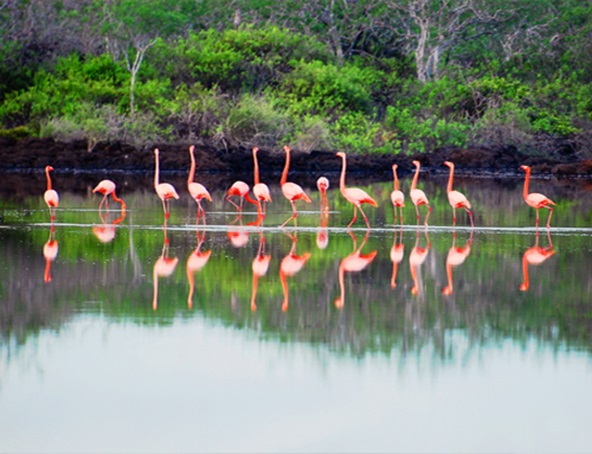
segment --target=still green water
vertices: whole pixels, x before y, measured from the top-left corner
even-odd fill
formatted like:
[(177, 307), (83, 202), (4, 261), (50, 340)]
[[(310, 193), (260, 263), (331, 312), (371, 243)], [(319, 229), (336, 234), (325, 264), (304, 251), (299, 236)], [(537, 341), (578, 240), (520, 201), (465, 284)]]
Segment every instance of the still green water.
[[(0, 452), (295, 452), (588, 452), (592, 442), (588, 415), (592, 404), (592, 199), (588, 182), (531, 181), (531, 189), (543, 192), (558, 202), (550, 231), (534, 229), (534, 212), (521, 199), (521, 180), (456, 179), (456, 185), (473, 203), (477, 228), (471, 232), (463, 212), (453, 230), (444, 179), (433, 178), (421, 184), (434, 207), (428, 230), (415, 225), (414, 209), (408, 200), (403, 227), (394, 226), (389, 196), (392, 184), (382, 183), (363, 187), (379, 201), (379, 209), (366, 208), (373, 229), (367, 231), (361, 218), (350, 231), (345, 228), (354, 212), (337, 190), (329, 193), (331, 212), (325, 226), (319, 214), (316, 190), (308, 189), (314, 203), (301, 206), (297, 227), (277, 228), (290, 214), (290, 207), (277, 188), (272, 188), (273, 203), (262, 226), (248, 226), (256, 218), (252, 207), (238, 220), (220, 190), (211, 190), (214, 203), (205, 202), (207, 227), (195, 225), (195, 203), (185, 195), (173, 203), (165, 230), (161, 203), (150, 189), (121, 192), (129, 207), (123, 219), (115, 203), (102, 219), (97, 210), (99, 197), (88, 193), (63, 193), (53, 231), (40, 195), (3, 199), (0, 243)], [(181, 178), (174, 186), (185, 188)]]

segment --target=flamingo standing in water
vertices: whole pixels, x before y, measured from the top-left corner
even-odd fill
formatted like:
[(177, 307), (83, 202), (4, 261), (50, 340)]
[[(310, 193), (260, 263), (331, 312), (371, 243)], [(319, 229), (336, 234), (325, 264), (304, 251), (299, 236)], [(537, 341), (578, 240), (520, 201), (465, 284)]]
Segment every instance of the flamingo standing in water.
[(45, 167), (45, 171), (47, 182), (47, 188), (44, 194), (44, 200), (48, 207), (49, 208), (50, 218), (52, 222), (55, 220), (55, 214), (56, 210), (59, 205), (59, 195), (57, 191), (52, 188), (52, 184), (51, 179), (49, 172), (55, 169), (49, 165)]
[(312, 254), (309, 251), (301, 255), (296, 255), (295, 251), (297, 242), (297, 238), (296, 235), (288, 235), (292, 240), (292, 245), (290, 251), (281, 261), (279, 273), (284, 296), (282, 304), (282, 311), (285, 312), (288, 310), (289, 302), (289, 291), (287, 281), (287, 277), (291, 277), (298, 273), (304, 266)]
[(549, 209), (549, 214), (546, 226), (548, 228), (550, 228), (550, 223), (553, 212), (553, 207), (550, 205), (557, 205), (553, 201), (544, 195), (540, 193), (529, 193), (529, 183), (531, 171), (530, 167), (522, 164), (521, 169), (526, 172), (523, 193), (523, 197), (526, 203), (531, 207), (536, 208), (536, 226), (538, 229), (539, 221), (539, 208), (545, 208)]
[(160, 183), (159, 178), (159, 149), (155, 147), (154, 151), (155, 157), (155, 164), (154, 187), (156, 192), (158, 196), (162, 202), (165, 220), (165, 222), (169, 218), (170, 214), (170, 198), (179, 199), (179, 196), (175, 189), (171, 184), (167, 183)]
[(378, 206), (374, 199), (364, 191), (358, 188), (348, 188), (345, 183), (346, 167), (346, 154), (343, 152), (339, 152), (335, 154), (342, 159), (342, 169), (340, 177), (340, 190), (345, 199), (354, 206), (354, 212), (353, 217), (347, 227), (349, 228), (357, 219), (357, 209), (359, 209), (363, 217), (368, 228), (370, 228), (369, 221), (362, 208), (361, 205), (365, 203), (369, 204), (374, 207)]
[(416, 211), (417, 219), (417, 223), (419, 223), (420, 217), (419, 206), (426, 205), (428, 209), (425, 220), (424, 219), (424, 224), (427, 228), (428, 223), (428, 219), (432, 210), (428, 200), (425, 194), (422, 190), (416, 188), (419, 176), (420, 168), (420, 162), (414, 159), (413, 163), (416, 168), (415, 174), (413, 178), (410, 190), (410, 197), (415, 207)]
[(356, 236), (350, 231), (348, 231), (353, 240), (353, 245), (354, 251), (350, 254), (341, 260), (338, 272), (338, 277), (340, 289), (340, 296), (334, 300), (335, 307), (339, 309), (343, 308), (345, 303), (345, 272), (359, 272), (365, 269), (374, 259), (377, 254), (376, 250), (371, 252), (368, 254), (361, 254), (361, 251), (367, 240), (370, 232), (368, 229), (360, 246), (356, 248)]
[(196, 164), (194, 153), (195, 148), (192, 144), (189, 148), (190, 161), (191, 161), (187, 184), (188, 191), (190, 195), (196, 202), (198, 206), (196, 222), (199, 222), (200, 217), (203, 216), (203, 223), (206, 224), (206, 215), (200, 200), (205, 199), (212, 203), (211, 195), (208, 190), (201, 184), (193, 181), (194, 179)]
[(259, 148), (257, 147), (253, 147), (252, 151), (254, 163), (254, 185), (252, 189), (254, 195), (256, 200), (260, 203), (261, 209), (259, 215), (265, 217), (266, 215), (266, 203), (272, 202), (269, 187), (265, 184), (260, 182), (259, 175), (259, 169), (257, 155)]
[(528, 265), (540, 265), (555, 253), (550, 236), (550, 232), (548, 232), (548, 239), (549, 245), (545, 248), (539, 246), (539, 236), (537, 232), (536, 236), (535, 245), (524, 252), (522, 259), (523, 276), (524, 282), (520, 284), (520, 291), (527, 291), (529, 288), (529, 280)]
[(471, 227), (474, 228), (474, 224), (473, 217), (471, 209), (471, 205), (467, 198), (463, 194), (458, 191), (451, 189), (453, 188), (454, 168), (454, 164), (448, 160), (443, 163), (450, 168), (449, 178), (447, 187), (447, 191), (448, 199), (453, 211), (453, 226), (457, 225), (456, 224), (456, 208), (463, 208), (468, 214), (470, 219)]
[(403, 212), (402, 208), (405, 206), (404, 201), (404, 196), (403, 192), (399, 190), (399, 182), (397, 174), (398, 164), (393, 164), (392, 168), (393, 172), (394, 182), (394, 189), (390, 195), (391, 201), (394, 207), (394, 223), (396, 222), (397, 216), (397, 208), (399, 208), (399, 212), (400, 224), (404, 223), (403, 222)]
[(473, 232), (472, 230), (468, 240), (464, 247), (456, 247), (456, 233), (454, 230), (453, 235), (453, 240), (452, 245), (448, 252), (446, 262), (446, 269), (448, 285), (442, 289), (442, 294), (447, 295), (452, 295), (453, 291), (453, 274), (452, 269), (462, 264), (466, 259), (470, 253), (472, 241)]
[(320, 205), (321, 215), (325, 215), (328, 216), (329, 209), (329, 205), (326, 193), (330, 185), (329, 181), (326, 177), (322, 176), (317, 179), (316, 184), (321, 196)]
[(291, 217), (284, 222), (280, 227), (283, 227), (294, 218), (295, 225), (297, 225), (297, 212), (295, 202), (298, 200), (302, 200), (310, 204), (312, 201), (300, 186), (294, 183), (287, 181), (290, 163), (290, 154), (291, 150), (289, 146), (284, 146), (283, 149), (286, 154), (285, 166), (281, 177), (280, 184), (282, 192), (291, 205), (293, 213)]
[(105, 203), (107, 211), (109, 209), (108, 202), (108, 197), (110, 194), (114, 201), (119, 203), (121, 206), (121, 208), (124, 212), (126, 209), (126, 205), (124, 201), (116, 195), (116, 185), (113, 181), (108, 179), (104, 179), (98, 183), (96, 187), (91, 191), (94, 193), (99, 193), (103, 195), (103, 196), (99, 205), (99, 212)]

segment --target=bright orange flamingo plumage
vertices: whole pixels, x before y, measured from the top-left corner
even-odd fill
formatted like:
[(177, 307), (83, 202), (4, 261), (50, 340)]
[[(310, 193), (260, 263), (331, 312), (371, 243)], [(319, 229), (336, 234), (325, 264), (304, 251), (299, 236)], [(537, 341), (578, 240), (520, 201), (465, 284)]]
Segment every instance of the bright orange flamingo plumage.
[(49, 165), (45, 167), (45, 171), (47, 183), (47, 188), (44, 194), (44, 200), (48, 207), (49, 208), (50, 218), (52, 222), (55, 220), (55, 214), (56, 210), (59, 205), (59, 195), (57, 191), (52, 188), (52, 183), (51, 178), (49, 172), (55, 169)]
[(280, 182), (281, 189), (283, 194), (290, 203), (292, 208), (293, 215), (280, 226), (283, 227), (294, 218), (296, 226), (298, 215), (295, 204), (297, 200), (302, 200), (307, 203), (311, 203), (312, 201), (300, 186), (287, 180), (290, 164), (290, 154), (291, 150), (289, 146), (284, 146), (283, 148), (286, 154), (286, 159), (284, 168)]
[(353, 217), (347, 227), (349, 228), (357, 219), (357, 209), (359, 209), (363, 217), (368, 228), (371, 228), (368, 219), (363, 210), (361, 205), (365, 203), (375, 207), (379, 206), (371, 196), (361, 189), (357, 188), (348, 188), (345, 183), (346, 167), (346, 154), (343, 152), (339, 152), (335, 154), (342, 159), (342, 168), (340, 178), (340, 190), (345, 199), (354, 206), (354, 212)]
[(394, 182), (394, 188), (390, 195), (391, 201), (394, 207), (394, 222), (396, 222), (397, 216), (397, 207), (399, 210), (399, 216), (401, 225), (403, 221), (403, 213), (402, 209), (405, 205), (404, 200), (404, 194), (399, 188), (399, 182), (397, 172), (398, 165), (394, 163), (392, 167)]
[(108, 197), (110, 194), (114, 201), (120, 204), (122, 211), (126, 211), (126, 205), (124, 201), (116, 195), (116, 185), (113, 181), (108, 179), (104, 179), (97, 184), (97, 186), (93, 189), (93, 193), (99, 193), (103, 195), (103, 196), (99, 205), (99, 212), (104, 204), (105, 204), (108, 211)]
[(171, 198), (179, 199), (179, 196), (175, 189), (171, 184), (167, 183), (160, 183), (159, 176), (159, 149), (155, 147), (154, 151), (155, 157), (155, 167), (154, 186), (157, 196), (161, 199), (164, 213), (165, 221), (169, 218), (170, 214), (170, 208), (169, 204)]
[(450, 168), (449, 178), (447, 188), (447, 193), (448, 199), (453, 211), (453, 225), (456, 226), (456, 208), (463, 208), (468, 214), (470, 219), (471, 227), (474, 227), (473, 215), (471, 209), (471, 205), (467, 198), (463, 194), (458, 191), (451, 189), (453, 188), (454, 168), (455, 168), (453, 163), (449, 161), (445, 161), (444, 164)]
[(523, 192), (523, 197), (526, 203), (531, 207), (536, 208), (536, 228), (539, 224), (539, 208), (546, 208), (550, 210), (546, 226), (548, 228), (550, 228), (550, 223), (553, 212), (553, 207), (551, 206), (556, 204), (553, 201), (544, 195), (540, 193), (529, 193), (529, 184), (531, 172), (531, 167), (524, 165), (520, 168), (526, 172), (524, 185)]
[(410, 193), (410, 197), (414, 205), (416, 210), (417, 222), (419, 223), (420, 219), (419, 206), (426, 205), (428, 209), (424, 222), (425, 226), (427, 227), (430, 214), (432, 210), (427, 197), (424, 192), (416, 187), (418, 181), (420, 169), (420, 165), (419, 161), (415, 160), (413, 162), (416, 168), (415, 174), (411, 184)]
[(193, 200), (195, 200), (198, 206), (197, 215), (197, 222), (203, 215), (203, 220), (204, 226), (206, 221), (206, 215), (201, 203), (203, 199), (213, 202), (211, 196), (206, 187), (200, 183), (193, 181), (195, 176), (196, 162), (194, 152), (195, 148), (192, 144), (189, 148), (190, 162), (190, 170), (187, 182), (188, 191)]

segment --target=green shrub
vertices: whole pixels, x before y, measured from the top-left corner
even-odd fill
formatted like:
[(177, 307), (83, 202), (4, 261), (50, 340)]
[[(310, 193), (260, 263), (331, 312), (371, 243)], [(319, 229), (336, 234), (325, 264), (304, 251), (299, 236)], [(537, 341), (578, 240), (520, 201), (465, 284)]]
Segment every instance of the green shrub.
[(30, 133), (29, 129), (25, 126), (18, 126), (13, 128), (7, 129), (0, 129), (0, 137), (4, 138), (8, 138), (14, 140), (18, 140), (29, 137)]

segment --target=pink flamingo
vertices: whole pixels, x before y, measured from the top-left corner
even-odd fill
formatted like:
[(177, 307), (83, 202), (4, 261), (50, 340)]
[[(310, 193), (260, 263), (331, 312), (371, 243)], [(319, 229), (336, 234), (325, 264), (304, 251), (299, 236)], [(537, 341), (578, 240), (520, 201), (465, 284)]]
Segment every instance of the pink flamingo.
[(390, 195), (391, 201), (394, 207), (394, 222), (396, 222), (397, 216), (397, 208), (399, 208), (399, 213), (400, 223), (403, 224), (403, 212), (402, 208), (405, 206), (404, 201), (404, 196), (403, 192), (399, 190), (399, 182), (397, 174), (398, 164), (393, 164), (392, 168), (393, 172), (394, 182), (394, 189)]
[(44, 282), (47, 283), (51, 282), (52, 278), (51, 273), (51, 264), (56, 258), (58, 254), (58, 243), (55, 237), (55, 229), (52, 227), (50, 230), (50, 234), (48, 240), (45, 244), (43, 248), (43, 253), (46, 263), (44, 274)]
[(55, 169), (49, 165), (45, 167), (45, 171), (47, 182), (47, 188), (44, 194), (44, 200), (48, 207), (49, 208), (50, 218), (52, 222), (55, 220), (55, 216), (56, 210), (59, 205), (59, 195), (56, 190), (52, 189), (52, 185), (51, 178), (49, 172)]
[(293, 213), (291, 217), (283, 223), (280, 227), (284, 227), (288, 222), (294, 219), (296, 226), (297, 224), (297, 212), (295, 202), (298, 200), (302, 200), (310, 204), (312, 201), (300, 186), (291, 182), (287, 182), (290, 163), (290, 154), (291, 150), (288, 146), (284, 146), (283, 149), (286, 154), (286, 158), (285, 165), (280, 182), (281, 189), (283, 194), (290, 203), (292, 208)]
[(321, 195), (321, 205), (320, 203), (321, 214), (325, 214), (328, 216), (329, 209), (329, 205), (326, 193), (330, 185), (329, 181), (326, 177), (322, 176), (317, 179), (316, 185)]
[(281, 261), (279, 273), (284, 296), (282, 304), (282, 311), (285, 312), (288, 310), (289, 302), (289, 291), (287, 281), (287, 277), (291, 277), (298, 273), (304, 266), (312, 254), (308, 252), (301, 255), (296, 255), (295, 251), (296, 247), (297, 239), (296, 235), (288, 235), (292, 240), (292, 245), (290, 251)]
[(427, 244), (425, 248), (419, 246), (419, 231), (416, 232), (416, 239), (414, 247), (411, 252), (409, 258), (409, 262), (411, 274), (414, 284), (410, 291), (414, 295), (418, 295), (420, 288), (420, 282), (419, 273), (421, 265), (425, 262), (431, 246), (431, 242), (430, 242), (426, 229), (425, 234)]
[(539, 208), (545, 208), (549, 209), (549, 214), (546, 226), (548, 228), (550, 228), (550, 223), (553, 212), (553, 209), (551, 205), (557, 205), (553, 201), (544, 195), (540, 193), (529, 193), (529, 183), (531, 171), (530, 167), (522, 164), (521, 169), (526, 172), (523, 193), (523, 197), (526, 203), (531, 207), (536, 208), (536, 225), (538, 228), (539, 222)]
[(336, 308), (342, 309), (345, 304), (345, 272), (359, 272), (365, 269), (374, 259), (377, 254), (376, 250), (368, 254), (360, 254), (368, 238), (370, 231), (368, 230), (359, 248), (356, 247), (356, 236), (350, 231), (348, 231), (353, 240), (353, 245), (354, 251), (350, 254), (341, 260), (339, 267), (338, 276), (340, 291), (340, 296), (334, 300), (334, 304)]
[(446, 269), (448, 285), (442, 289), (442, 294), (447, 295), (452, 295), (453, 291), (453, 268), (462, 265), (470, 253), (472, 241), (473, 231), (471, 231), (470, 237), (464, 247), (458, 247), (455, 245), (456, 241), (456, 232), (453, 233), (453, 240), (451, 248), (449, 249), (446, 261)]
[(374, 199), (364, 191), (358, 188), (348, 188), (345, 183), (346, 167), (346, 154), (343, 152), (339, 152), (335, 154), (342, 159), (342, 169), (340, 177), (340, 190), (345, 199), (354, 206), (354, 212), (353, 217), (347, 227), (349, 228), (357, 219), (357, 209), (359, 209), (363, 217), (368, 228), (371, 228), (368, 219), (363, 210), (361, 205), (365, 203), (369, 204), (374, 207), (378, 206)]
[(111, 195), (114, 201), (120, 203), (121, 209), (125, 211), (126, 205), (124, 201), (116, 195), (116, 186), (114, 182), (108, 179), (104, 179), (98, 183), (96, 187), (91, 191), (94, 193), (99, 193), (103, 195), (103, 196), (99, 205), (99, 212), (105, 203), (107, 210), (109, 209), (108, 204), (108, 196)]
[(175, 189), (171, 184), (167, 183), (159, 183), (159, 149), (155, 147), (154, 151), (155, 157), (155, 167), (154, 186), (156, 193), (162, 202), (165, 220), (165, 221), (169, 218), (170, 214), (170, 198), (179, 199), (179, 195), (177, 193)]
[(456, 208), (463, 208), (468, 214), (470, 219), (471, 227), (474, 228), (474, 224), (473, 217), (471, 209), (471, 205), (467, 198), (463, 194), (458, 191), (451, 189), (453, 188), (454, 168), (454, 164), (448, 160), (443, 163), (450, 168), (449, 178), (447, 187), (447, 191), (448, 199), (453, 211), (453, 225), (456, 226)]
[(422, 190), (416, 188), (419, 176), (420, 169), (420, 165), (419, 161), (415, 160), (413, 162), (416, 168), (415, 174), (411, 184), (410, 193), (410, 197), (414, 205), (416, 210), (417, 220), (418, 224), (420, 219), (419, 206), (426, 205), (428, 209), (424, 223), (427, 228), (428, 223), (428, 219), (432, 210), (428, 200), (425, 194)]
[(198, 240), (196, 249), (189, 255), (186, 265), (186, 270), (189, 288), (187, 303), (189, 309), (193, 308), (193, 297), (195, 285), (194, 275), (205, 267), (211, 255), (212, 251), (210, 250), (203, 252), (201, 248), (205, 239), (205, 232), (200, 235), (198, 231), (196, 235)]
[(522, 259), (522, 263), (524, 282), (520, 284), (520, 291), (527, 291), (529, 288), (529, 280), (528, 265), (540, 265), (555, 253), (551, 240), (550, 234), (548, 231), (548, 239), (549, 245), (545, 248), (539, 246), (539, 236), (537, 232), (535, 245), (524, 252)]
[(251, 311), (255, 312), (257, 308), (256, 297), (258, 286), (258, 279), (266, 275), (268, 271), (271, 258), (271, 255), (265, 254), (265, 246), (266, 242), (262, 232), (259, 232), (260, 240), (257, 254), (252, 263), (253, 280), (252, 283), (251, 307)]
[(197, 222), (199, 222), (199, 218), (203, 215), (203, 223), (206, 224), (206, 215), (200, 201), (203, 199), (213, 202), (211, 196), (208, 190), (201, 184), (193, 181), (194, 179), (196, 164), (194, 153), (195, 148), (192, 144), (189, 148), (190, 162), (191, 160), (190, 171), (188, 176), (187, 185), (188, 191), (190, 195), (196, 202), (198, 206), (197, 215)]
[(253, 147), (252, 151), (254, 163), (254, 185), (252, 190), (256, 200), (262, 205), (261, 212), (261, 216), (266, 217), (266, 203), (272, 202), (269, 187), (265, 184), (260, 182), (259, 175), (259, 169), (257, 155), (259, 148), (257, 147)]

